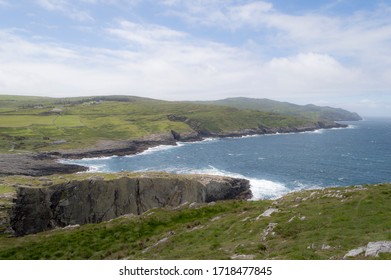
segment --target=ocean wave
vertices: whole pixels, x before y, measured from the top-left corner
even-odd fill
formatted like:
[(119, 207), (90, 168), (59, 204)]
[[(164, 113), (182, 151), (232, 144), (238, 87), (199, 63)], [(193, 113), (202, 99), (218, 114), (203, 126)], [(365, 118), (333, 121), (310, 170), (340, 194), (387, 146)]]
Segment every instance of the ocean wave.
[(192, 142), (188, 142), (190, 143), (194, 143), (194, 144), (206, 142), (211, 142), (220, 140), (221, 138), (214, 137), (210, 137), (208, 138), (204, 138), (203, 140)]
[(224, 139), (240, 139), (253, 138), (262, 136), (265, 134), (248, 134), (248, 135), (233, 136), (227, 137), (222, 138)]
[(247, 177), (241, 174), (220, 169), (217, 168), (209, 164), (208, 167), (200, 169), (182, 169), (174, 168), (163, 170), (170, 173), (185, 174), (203, 174), (221, 176), (227, 176), (237, 178), (245, 179), (249, 180), (250, 184), (250, 188), (253, 194), (252, 200), (271, 199), (277, 199), (285, 194), (290, 192), (291, 190), (282, 183), (263, 179)]
[(58, 160), (58, 162), (68, 164), (77, 164), (82, 165), (82, 164), (78, 162), (100, 161), (111, 160), (109, 159), (120, 157), (116, 155), (112, 155), (114, 156), (109, 156), (95, 157), (91, 157), (76, 159), (75, 160), (71, 159), (62, 159)]
[(331, 130), (335, 130), (348, 129), (355, 129), (359, 127), (356, 125), (349, 124), (347, 127), (337, 127), (331, 128)]
[(239, 137), (242, 138), (251, 138), (263, 136), (260, 134), (253, 134), (251, 135), (246, 135)]
[(160, 145), (152, 147), (149, 148), (142, 152), (137, 154), (123, 156), (126, 157), (134, 157), (139, 156), (152, 154), (152, 153), (164, 151), (180, 147), (185, 145), (184, 143), (180, 142), (179, 142), (175, 145)]
[(91, 165), (88, 165), (88, 169), (89, 168), (86, 172), (87, 173), (100, 173), (107, 172), (107, 166), (104, 164), (95, 164)]
[(226, 171), (218, 169), (211, 165), (208, 165), (208, 167), (199, 169), (181, 168), (167, 168), (162, 171), (173, 173), (182, 174), (203, 174), (212, 175), (223, 176), (238, 177), (243, 178), (243, 175), (236, 173)]
[(298, 133), (305, 134), (323, 134), (325, 131), (325, 129), (315, 129), (317, 130), (309, 131), (300, 132)]
[(263, 179), (248, 178), (244, 178), (250, 180), (251, 190), (253, 194), (253, 198), (250, 200), (271, 199), (277, 199), (290, 192), (291, 190), (282, 183)]

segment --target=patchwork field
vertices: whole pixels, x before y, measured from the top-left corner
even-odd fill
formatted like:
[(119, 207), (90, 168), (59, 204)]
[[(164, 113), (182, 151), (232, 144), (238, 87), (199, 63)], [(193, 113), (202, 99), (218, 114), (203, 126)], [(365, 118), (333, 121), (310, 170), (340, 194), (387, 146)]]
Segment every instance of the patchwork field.
[(314, 121), (301, 117), (262, 112), (254, 110), (243, 110), (222, 106), (197, 104), (186, 102), (172, 102), (133, 97), (103, 97), (56, 99), (52, 98), (5, 96), (0, 96), (0, 153), (27, 151), (41, 151), (89, 147), (101, 140), (130, 140), (139, 139), (154, 134), (167, 134), (173, 130), (178, 133), (193, 132), (193, 128), (187, 123), (169, 120), (168, 115), (175, 115), (190, 119), (199, 129), (217, 133), (262, 127), (291, 127), (314, 124)]

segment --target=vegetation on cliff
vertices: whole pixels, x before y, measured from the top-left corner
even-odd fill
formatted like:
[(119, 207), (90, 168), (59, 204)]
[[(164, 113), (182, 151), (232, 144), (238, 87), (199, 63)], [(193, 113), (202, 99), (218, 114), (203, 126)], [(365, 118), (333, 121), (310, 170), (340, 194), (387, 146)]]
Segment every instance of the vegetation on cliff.
[(358, 114), (339, 108), (335, 108), (327, 106), (317, 106), (312, 104), (304, 105), (298, 105), (286, 102), (281, 102), (268, 99), (260, 99), (239, 97), (237, 98), (229, 98), (220, 100), (199, 102), (201, 104), (219, 105), (232, 107), (240, 109), (249, 109), (295, 116), (299, 116), (314, 120), (344, 121), (357, 121), (363, 119)]
[[(385, 240), (391, 240), (391, 203), (391, 184), (379, 184), (341, 188), (316, 189), (291, 193), (275, 201), (228, 201), (208, 203), (186, 204), (173, 208), (154, 208), (141, 215), (129, 215), (103, 223), (69, 227), (21, 237), (0, 236), (0, 259), (342, 259), (350, 250), (366, 245), (370, 242)], [(391, 253), (381, 253), (376, 257), (362, 253), (350, 258), (361, 259), (391, 259)]]

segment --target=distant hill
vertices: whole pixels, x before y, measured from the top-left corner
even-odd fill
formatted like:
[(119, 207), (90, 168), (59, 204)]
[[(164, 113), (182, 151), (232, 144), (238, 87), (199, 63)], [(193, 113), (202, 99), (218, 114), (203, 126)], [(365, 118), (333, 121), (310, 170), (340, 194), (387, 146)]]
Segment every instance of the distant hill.
[[(28, 151), (46, 151), (88, 148), (93, 147), (104, 140), (118, 141), (141, 140), (147, 138), (157, 140), (165, 137), (174, 140), (188, 141), (199, 140), (203, 137), (221, 137), (284, 132), (294, 132), (335, 126), (334, 122), (320, 122), (306, 117), (222, 106), (186, 102), (158, 100), (133, 96), (102, 96), (59, 98), (23, 96), (0, 95), (0, 153), (18, 153)], [(102, 149), (99, 145), (98, 150)]]
[[(190, 102), (168, 101), (132, 96), (102, 96), (59, 98), (23, 96), (0, 95), (0, 153), (18, 153), (28, 151), (46, 151), (88, 148), (93, 147), (104, 140), (119, 141), (140, 140), (148, 138), (157, 141), (156, 136), (161, 140), (165, 137), (172, 140), (189, 141), (199, 140), (204, 137), (227, 137), (257, 134), (281, 133), (306, 131), (324, 128), (341, 127), (333, 121), (348, 120), (360, 120), (359, 115), (344, 110), (327, 107), (320, 107), (312, 105), (303, 106), (263, 99), (233, 98), (210, 102)], [(102, 147), (95, 148), (100, 151)]]
[(260, 99), (252, 98), (239, 97), (235, 98), (230, 98), (213, 101), (201, 101), (198, 103), (227, 106), (242, 109), (248, 109), (281, 114), (288, 115), (300, 116), (309, 118), (316, 121), (317, 119), (331, 121), (357, 121), (363, 119), (357, 114), (343, 109), (324, 106), (318, 106), (311, 104), (305, 105), (301, 105), (285, 102), (281, 102), (268, 99)]

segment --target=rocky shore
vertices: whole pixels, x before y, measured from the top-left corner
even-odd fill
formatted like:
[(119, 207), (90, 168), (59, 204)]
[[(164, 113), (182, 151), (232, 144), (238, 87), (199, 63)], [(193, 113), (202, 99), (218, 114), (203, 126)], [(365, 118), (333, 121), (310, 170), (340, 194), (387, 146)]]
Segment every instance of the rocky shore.
[(216, 133), (198, 129), (197, 124), (187, 120), (174, 116), (169, 117), (174, 121), (182, 121), (188, 123), (194, 132), (180, 134), (174, 131), (164, 134), (151, 135), (140, 140), (118, 141), (109, 140), (101, 141), (92, 147), (88, 148), (68, 150), (60, 150), (52, 152), (17, 154), (0, 154), (0, 176), (17, 175), (40, 176), (44, 176), (52, 174), (67, 174), (86, 171), (86, 167), (75, 165), (63, 164), (58, 161), (65, 158), (73, 159), (112, 156), (114, 155), (121, 156), (140, 153), (152, 147), (163, 145), (176, 145), (178, 141), (185, 142), (189, 142), (200, 141), (206, 138), (213, 137), (217, 138), (234, 137), (238, 137), (250, 135), (258, 135), (282, 133), (294, 133), (319, 130), (317, 129), (345, 128), (347, 125), (331, 122), (319, 122), (313, 125), (296, 127), (286, 127), (272, 128), (262, 127), (237, 131), (232, 131)]
[(56, 161), (58, 158), (53, 156), (42, 154), (34, 154), (30, 153), (28, 154), (0, 154), (0, 176), (18, 175), (37, 176), (44, 176), (54, 174), (67, 174), (85, 171), (89, 169), (78, 165), (62, 164)]

